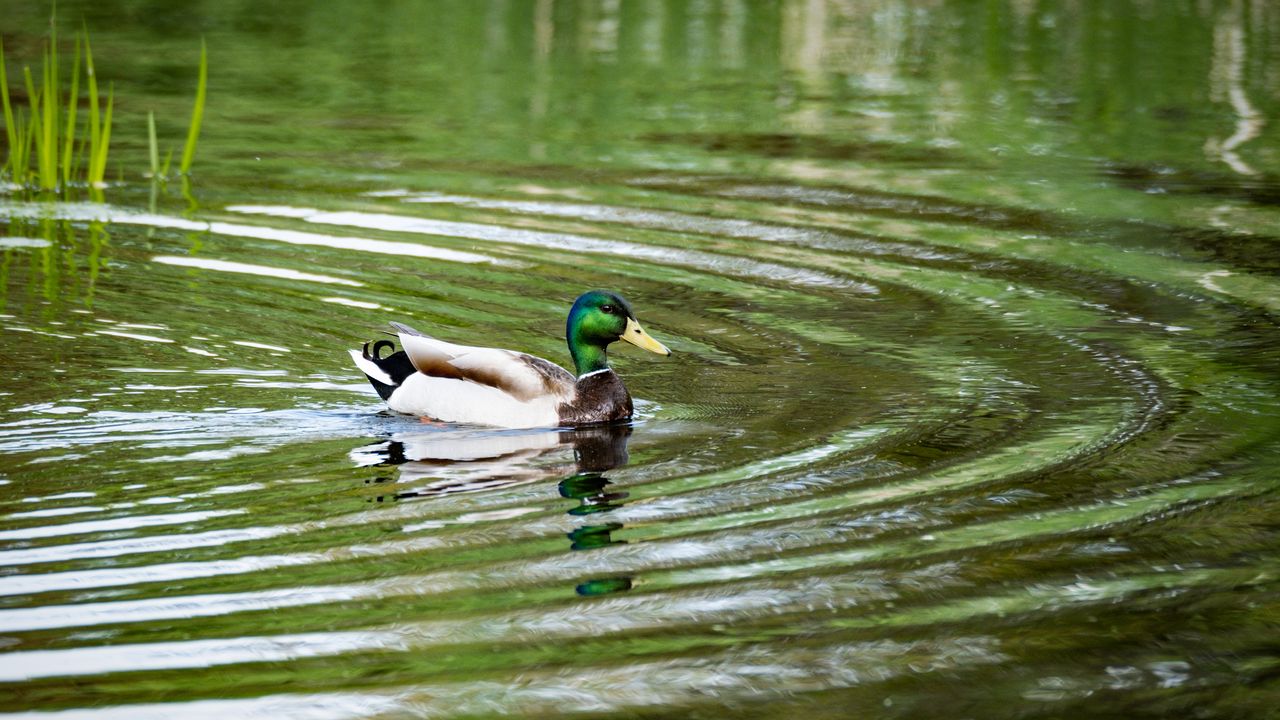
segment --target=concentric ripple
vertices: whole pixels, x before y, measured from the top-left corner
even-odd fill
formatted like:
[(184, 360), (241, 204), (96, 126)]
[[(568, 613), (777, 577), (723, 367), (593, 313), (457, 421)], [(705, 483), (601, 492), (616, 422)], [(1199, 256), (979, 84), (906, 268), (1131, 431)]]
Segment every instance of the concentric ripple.
[[(1203, 693), (1267, 671), (1265, 638), (1247, 633), (1275, 588), (1276, 556), (1251, 519), (1274, 504), (1277, 337), (1269, 314), (1276, 283), (1191, 257), (1004, 227), (943, 206), (914, 220), (854, 192), (633, 175), (602, 191), (612, 202), (527, 197), (388, 188), (323, 209), (259, 203), (188, 219), (101, 205), (4, 205), (10, 235), (44, 236), (48, 244), (6, 244), (3, 329), (19, 382), (5, 386), (1, 484), (0, 680), (14, 690), (4, 709), (66, 709), (57, 717), (357, 717), (626, 712), (699, 705), (714, 697), (766, 708), (799, 696), (845, 703), (947, 692), (982, 707), (967, 677), (1031, 699), (1195, 685)], [(513, 432), (436, 426), (383, 413), (342, 354), (388, 319), (405, 319), (462, 342), (493, 342), (560, 359), (559, 323), (567, 300), (585, 286), (620, 287), (675, 355), (666, 363), (615, 353), (642, 415), (633, 427)], [(1139, 642), (1155, 625), (1192, 636), (1164, 649)]]

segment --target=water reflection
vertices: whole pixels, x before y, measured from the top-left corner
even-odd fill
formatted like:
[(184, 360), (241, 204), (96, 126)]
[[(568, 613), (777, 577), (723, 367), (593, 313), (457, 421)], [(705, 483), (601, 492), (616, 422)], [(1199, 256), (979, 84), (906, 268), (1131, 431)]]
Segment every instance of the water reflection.
[[(29, 310), (32, 305), (43, 305), (42, 320), (47, 323), (78, 302), (86, 308), (92, 308), (99, 273), (108, 266), (102, 250), (111, 241), (103, 223), (95, 220), (82, 227), (68, 220), (46, 217), (33, 206), (32, 216), (25, 218), (0, 218), (6, 221), (0, 228), (0, 312), (15, 310)], [(10, 286), (15, 284), (20, 291), (14, 299), (16, 308), (10, 306)]]
[[(401, 487), (388, 496), (376, 496), (373, 501), (404, 500), (512, 487), (562, 475), (571, 467), (561, 453), (560, 431), (544, 431), (517, 433), (461, 428), (396, 433), (386, 442), (352, 450), (351, 457), (358, 465), (396, 468), (395, 483)], [(391, 482), (392, 478), (380, 477), (372, 482)]]
[[(559, 491), (562, 497), (578, 501), (578, 505), (567, 511), (569, 515), (587, 517), (590, 521), (567, 534), (573, 551), (596, 549), (626, 542), (612, 538), (612, 533), (624, 527), (619, 522), (602, 522), (596, 516), (616, 510), (628, 496), (626, 492), (608, 490), (611, 483), (603, 473), (628, 463), (627, 441), (631, 432), (631, 426), (608, 426), (575, 431), (573, 440), (578, 472), (559, 482)], [(581, 596), (595, 596), (630, 590), (633, 578), (624, 576), (588, 579), (575, 587), (575, 591)]]
[[(500, 490), (559, 477), (558, 491), (562, 498), (578, 501), (566, 514), (589, 521), (566, 534), (572, 551), (591, 550), (626, 542), (612, 538), (612, 534), (623, 527), (622, 523), (603, 521), (599, 516), (619, 508), (629, 493), (611, 489), (612, 482), (603, 474), (628, 463), (627, 443), (633, 429), (628, 425), (610, 425), (568, 430), (521, 432), (468, 429), (443, 429), (426, 432), (398, 433), (385, 442), (356, 449), (350, 453), (358, 466), (396, 468), (397, 477), (379, 476), (366, 482), (372, 484), (393, 483), (406, 488), (373, 496), (369, 502), (413, 500), (475, 492)], [(631, 589), (632, 577), (588, 578), (574, 588), (580, 596), (597, 596)], [(572, 449), (572, 459), (566, 458), (565, 449)]]

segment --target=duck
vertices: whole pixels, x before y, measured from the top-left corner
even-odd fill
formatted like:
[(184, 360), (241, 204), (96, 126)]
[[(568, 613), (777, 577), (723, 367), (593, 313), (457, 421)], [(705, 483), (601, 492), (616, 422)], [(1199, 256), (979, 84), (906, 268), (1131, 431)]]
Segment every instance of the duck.
[(509, 428), (572, 427), (630, 420), (633, 414), (633, 400), (608, 360), (607, 347), (618, 339), (659, 355), (670, 356), (671, 350), (644, 331), (629, 303), (614, 291), (591, 290), (577, 297), (567, 315), (566, 340), (575, 369), (574, 374), (550, 361), (515, 350), (459, 345), (436, 339), (399, 322), (390, 323), (401, 346), (399, 351), (389, 339), (365, 343), (361, 350), (348, 350), (353, 361), (392, 411), (441, 422)]

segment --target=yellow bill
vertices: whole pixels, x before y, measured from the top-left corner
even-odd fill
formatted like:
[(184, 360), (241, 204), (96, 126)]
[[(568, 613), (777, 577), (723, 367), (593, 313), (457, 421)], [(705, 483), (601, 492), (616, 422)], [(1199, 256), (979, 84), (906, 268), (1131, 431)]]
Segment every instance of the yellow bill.
[(671, 354), (669, 349), (646, 333), (635, 318), (628, 318), (626, 327), (622, 335), (621, 339), (650, 352), (667, 356)]

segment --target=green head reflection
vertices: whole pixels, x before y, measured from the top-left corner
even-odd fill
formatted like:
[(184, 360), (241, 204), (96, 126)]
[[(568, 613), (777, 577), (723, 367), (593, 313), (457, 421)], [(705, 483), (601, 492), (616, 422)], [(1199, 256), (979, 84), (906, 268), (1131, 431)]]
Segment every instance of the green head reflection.
[[(560, 481), (558, 488), (562, 497), (578, 502), (566, 512), (571, 516), (592, 517), (618, 509), (628, 496), (626, 492), (608, 490), (612, 483), (602, 473), (625, 464), (628, 460), (627, 441), (631, 431), (630, 425), (596, 427), (566, 433), (573, 441), (578, 472)], [(566, 534), (574, 551), (592, 550), (626, 542), (612, 538), (612, 533), (624, 527), (621, 523), (595, 520)], [(589, 578), (575, 587), (576, 594), (586, 597), (603, 595), (630, 590), (633, 584), (630, 577)]]
[(589, 597), (610, 594), (630, 590), (632, 586), (632, 580), (628, 577), (620, 577), (616, 578), (610, 578), (589, 580), (576, 586), (575, 590), (579, 595)]

